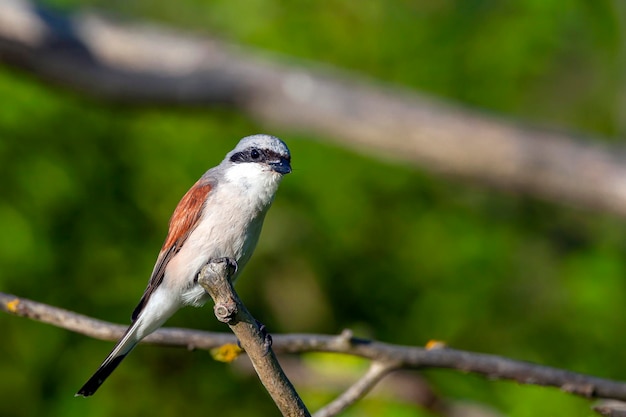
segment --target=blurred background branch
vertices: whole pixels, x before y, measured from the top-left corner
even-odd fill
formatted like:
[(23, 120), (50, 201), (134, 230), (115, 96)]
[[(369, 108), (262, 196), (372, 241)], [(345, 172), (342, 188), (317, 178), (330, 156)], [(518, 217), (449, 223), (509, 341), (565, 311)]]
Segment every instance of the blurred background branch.
[(120, 21), (85, 12), (64, 16), (24, 0), (8, 0), (0, 3), (0, 58), (4, 63), (32, 73), (43, 80), (106, 100), (157, 105), (172, 104), (193, 106), (215, 104), (235, 106), (268, 125), (303, 132), (312, 132), (332, 138), (343, 146), (356, 148), (377, 156), (417, 164), (432, 171), (461, 177), (480, 183), (591, 209), (626, 215), (626, 161), (622, 149), (593, 144), (590, 138), (582, 140), (571, 134), (542, 130), (507, 121), (469, 109), (442, 103), (408, 90), (385, 86), (349, 73), (323, 67), (313, 63), (287, 64), (285, 58), (238, 47), (209, 37), (184, 34), (158, 26)]

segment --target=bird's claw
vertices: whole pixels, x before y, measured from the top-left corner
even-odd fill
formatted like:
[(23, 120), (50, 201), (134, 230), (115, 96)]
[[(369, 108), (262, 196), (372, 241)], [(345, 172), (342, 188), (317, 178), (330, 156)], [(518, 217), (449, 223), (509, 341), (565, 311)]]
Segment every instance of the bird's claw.
[(231, 275), (236, 275), (238, 271), (238, 264), (236, 260), (232, 258), (231, 258), (226, 257), (222, 259), (227, 263)]
[[(257, 320), (256, 323), (263, 339), (264, 355), (265, 357), (270, 352), (273, 342), (271, 334), (267, 330), (266, 326), (262, 323)], [(240, 349), (244, 350), (241, 344), (240, 340), (237, 340), (237, 345)]]
[[(210, 259), (206, 264), (226, 263), (228, 270), (228, 278), (230, 281), (232, 277), (237, 274), (238, 268), (238, 264), (236, 260), (232, 258), (227, 257), (218, 258)], [(197, 285), (199, 277), (202, 272), (201, 268), (195, 275), (193, 281)]]
[(271, 335), (267, 330), (266, 326), (264, 324), (257, 321), (257, 325), (259, 326), (259, 330), (263, 339), (264, 352), (264, 356), (268, 354), (269, 354), (270, 351), (273, 343), (273, 340)]
[(238, 271), (238, 265), (237, 261), (233, 258), (227, 257), (224, 257), (220, 258), (216, 258), (211, 260), (210, 262), (221, 262), (226, 263), (229, 270), (231, 276), (236, 274)]

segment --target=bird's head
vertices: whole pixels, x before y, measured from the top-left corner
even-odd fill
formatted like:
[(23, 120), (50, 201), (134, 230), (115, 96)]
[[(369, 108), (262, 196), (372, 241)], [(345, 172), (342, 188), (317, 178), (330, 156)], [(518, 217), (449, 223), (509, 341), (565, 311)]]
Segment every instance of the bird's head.
[(286, 144), (278, 138), (270, 135), (259, 134), (242, 138), (234, 149), (228, 153), (222, 164), (226, 167), (226, 179), (240, 184), (247, 188), (267, 187), (274, 192), (283, 176), (291, 172), (291, 157), (290, 152)]
[(266, 171), (272, 171), (282, 175), (287, 174), (291, 172), (291, 158), (289, 150), (286, 144), (278, 138), (270, 135), (260, 134), (246, 137), (240, 140), (235, 149), (228, 154), (226, 159), (235, 165), (239, 164), (244, 165), (257, 166), (254, 168)]

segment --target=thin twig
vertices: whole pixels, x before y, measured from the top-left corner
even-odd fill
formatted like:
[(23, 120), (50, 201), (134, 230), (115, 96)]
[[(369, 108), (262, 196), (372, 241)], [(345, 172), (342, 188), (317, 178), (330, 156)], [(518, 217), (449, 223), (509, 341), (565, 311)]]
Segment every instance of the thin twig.
[(210, 261), (199, 273), (198, 282), (207, 292), (215, 302), (214, 312), (218, 320), (227, 323), (237, 338), (250, 359), (262, 383), (284, 416), (295, 417), (311, 417), (309, 412), (293, 386), (283, 371), (272, 350), (269, 335), (263, 333), (257, 321), (249, 312), (236, 293), (230, 281), (230, 266), (228, 261), (224, 259)]
[(390, 372), (398, 368), (398, 364), (394, 362), (373, 361), (368, 370), (364, 375), (332, 402), (327, 405), (313, 414), (313, 417), (331, 417), (337, 415), (362, 398), (385, 376)]
[[(62, 328), (97, 339), (109, 341), (118, 341), (129, 325), (119, 325), (93, 318), (74, 312), (5, 293), (0, 292), (0, 310), (15, 315), (28, 318)], [(141, 343), (208, 350), (230, 343), (236, 343), (236, 339), (232, 334), (211, 332), (176, 328), (163, 328), (145, 338)]]

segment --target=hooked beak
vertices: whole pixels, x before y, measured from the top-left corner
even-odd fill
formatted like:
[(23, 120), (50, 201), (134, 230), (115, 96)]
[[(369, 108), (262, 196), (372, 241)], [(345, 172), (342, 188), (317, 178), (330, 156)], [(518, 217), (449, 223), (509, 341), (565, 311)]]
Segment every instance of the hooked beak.
[(285, 159), (286, 158), (282, 158), (278, 161), (274, 161), (269, 163), (269, 165), (273, 171), (274, 171), (283, 175), (287, 174), (291, 172), (291, 166), (289, 160)]

